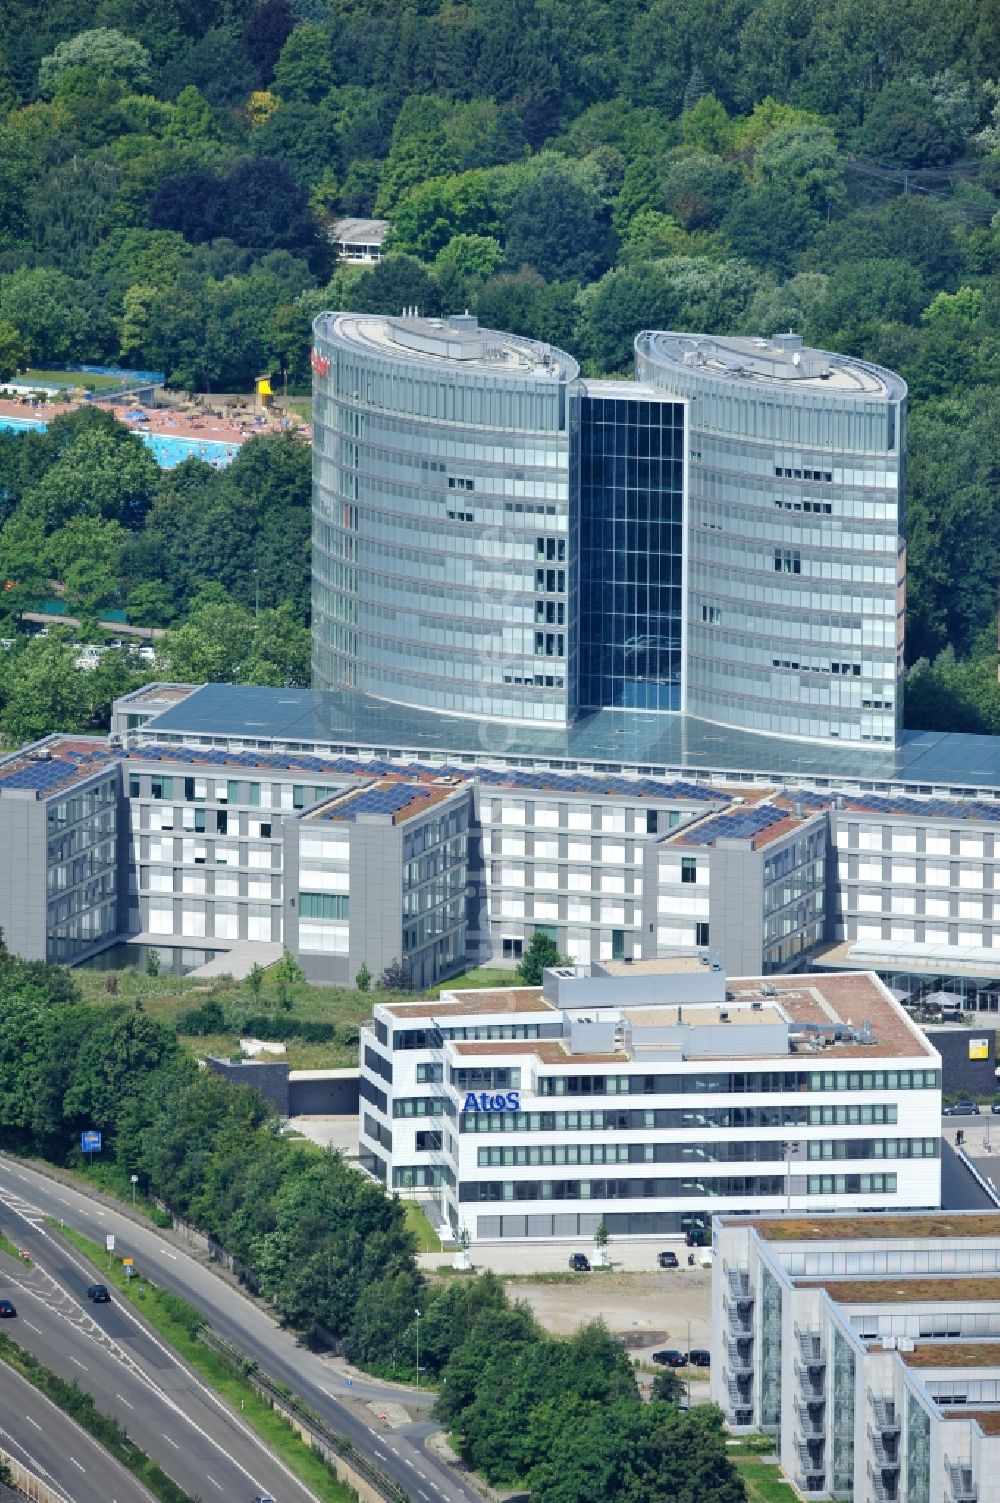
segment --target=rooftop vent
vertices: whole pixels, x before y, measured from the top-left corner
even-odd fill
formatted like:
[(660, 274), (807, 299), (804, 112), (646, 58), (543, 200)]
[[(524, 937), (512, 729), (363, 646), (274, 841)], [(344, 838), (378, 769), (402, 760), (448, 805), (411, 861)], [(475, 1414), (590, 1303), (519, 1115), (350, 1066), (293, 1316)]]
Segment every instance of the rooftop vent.
[(776, 334), (773, 338), (773, 343), (775, 347), (787, 353), (803, 349), (803, 338), (790, 330), (785, 333)]
[(728, 1023), (730, 1019), (729, 1011), (724, 1009), (720, 1011), (719, 1018), (720, 1023)]

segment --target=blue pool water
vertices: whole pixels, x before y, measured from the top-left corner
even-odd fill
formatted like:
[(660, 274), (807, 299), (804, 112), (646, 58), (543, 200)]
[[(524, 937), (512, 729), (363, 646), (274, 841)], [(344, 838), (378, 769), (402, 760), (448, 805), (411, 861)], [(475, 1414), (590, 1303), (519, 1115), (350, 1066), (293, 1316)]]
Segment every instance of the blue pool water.
[[(239, 446), (223, 442), (204, 440), (134, 430), (151, 451), (158, 465), (163, 468), (173, 468), (189, 458), (194, 457), (217, 468), (225, 467), (236, 457)], [(15, 418), (0, 416), (0, 429), (24, 432), (45, 429), (49, 425), (42, 420)]]

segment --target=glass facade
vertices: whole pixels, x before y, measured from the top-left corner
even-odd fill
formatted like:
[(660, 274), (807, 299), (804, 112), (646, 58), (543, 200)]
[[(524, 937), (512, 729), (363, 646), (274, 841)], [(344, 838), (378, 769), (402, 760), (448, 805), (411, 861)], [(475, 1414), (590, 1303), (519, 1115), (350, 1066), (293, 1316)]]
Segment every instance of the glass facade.
[(580, 707), (680, 710), (683, 552), (683, 489), (684, 405), (675, 402), (627, 397), (623, 396), (584, 396), (581, 404), (579, 489), (580, 605)]
[(832, 1413), (830, 1455), (832, 1467), (832, 1492), (837, 1499), (850, 1500), (854, 1495), (855, 1377), (855, 1355), (851, 1346), (839, 1330), (833, 1329)]
[(772, 1273), (763, 1264), (760, 1271), (761, 1279), (759, 1360), (759, 1409), (761, 1429), (776, 1435), (779, 1452), (780, 1444), (782, 1373), (781, 1357), (782, 1299), (781, 1288)]
[(569, 546), (571, 457), (578, 441), (579, 393), (575, 361), (549, 347), (476, 328), (474, 320), (369, 319), (325, 313), (314, 327), (313, 680), (317, 687), (361, 690), (395, 703), (488, 719), (566, 724), (573, 716), (576, 672), (573, 586), (577, 567)]
[(905, 384), (891, 372), (800, 347), (802, 341), (718, 339), (693, 335), (642, 333), (636, 341), (638, 379), (689, 403), (685, 710), (691, 715), (756, 731), (812, 739), (894, 744), (901, 723), (905, 562), (902, 529), (905, 464)]
[(931, 1477), (930, 1416), (912, 1392), (908, 1391), (906, 1406), (906, 1448), (905, 1452), (906, 1496), (907, 1503), (931, 1503)]

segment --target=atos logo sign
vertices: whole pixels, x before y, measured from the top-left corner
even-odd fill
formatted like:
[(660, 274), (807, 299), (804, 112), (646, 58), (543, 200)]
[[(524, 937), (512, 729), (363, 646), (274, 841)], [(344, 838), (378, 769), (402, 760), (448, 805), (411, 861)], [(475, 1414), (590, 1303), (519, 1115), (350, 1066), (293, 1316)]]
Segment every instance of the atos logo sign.
[(314, 373), (321, 376), (325, 376), (329, 375), (330, 369), (330, 362), (328, 358), (322, 355), (314, 348), (311, 353), (311, 366)]
[(511, 1111), (516, 1112), (520, 1110), (520, 1094), (517, 1090), (504, 1093), (493, 1094), (486, 1092), (481, 1093), (467, 1092), (462, 1110), (464, 1112), (494, 1112)]

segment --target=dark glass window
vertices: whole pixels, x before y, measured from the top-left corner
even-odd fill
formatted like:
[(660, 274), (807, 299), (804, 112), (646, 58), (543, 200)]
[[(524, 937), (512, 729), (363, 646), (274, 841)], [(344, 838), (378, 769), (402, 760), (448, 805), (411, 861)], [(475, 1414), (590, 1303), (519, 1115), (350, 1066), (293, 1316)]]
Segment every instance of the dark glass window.
[(680, 692), (683, 472), (684, 417), (682, 405), (664, 401), (583, 398), (581, 412), (580, 469), (580, 705), (588, 707), (612, 706), (646, 709), (678, 709)]

